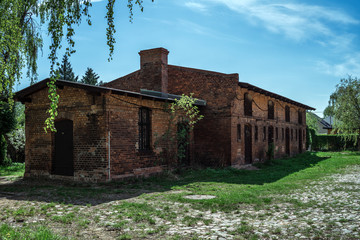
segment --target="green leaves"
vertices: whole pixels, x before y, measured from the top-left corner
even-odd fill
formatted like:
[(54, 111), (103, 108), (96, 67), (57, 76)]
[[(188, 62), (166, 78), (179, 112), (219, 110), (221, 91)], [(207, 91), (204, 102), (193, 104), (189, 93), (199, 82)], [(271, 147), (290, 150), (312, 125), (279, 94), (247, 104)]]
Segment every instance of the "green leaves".
[(356, 145), (359, 136), (360, 122), (360, 79), (350, 76), (346, 79), (341, 79), (340, 83), (336, 87), (335, 92), (330, 96), (329, 105), (324, 113), (326, 115), (332, 115), (334, 118), (334, 122), (333, 126), (335, 131), (342, 134), (345, 141), (354, 140)]
[(175, 104), (174, 102), (171, 106), (171, 110), (173, 113), (180, 109), (184, 111), (186, 116), (189, 123), (189, 126), (191, 130), (193, 129), (195, 124), (203, 118), (203, 115), (200, 115), (200, 112), (197, 106), (194, 105), (197, 99), (193, 97), (193, 93), (192, 93), (188, 96), (184, 94), (183, 93), (180, 99), (175, 99)]
[[(49, 116), (45, 123), (45, 129), (55, 130), (53, 123), (57, 114), (57, 106), (59, 97), (56, 93), (56, 88), (55, 83), (58, 76), (54, 68), (59, 66), (57, 54), (62, 47), (64, 36), (67, 44), (65, 53), (68, 57), (75, 52), (75, 41), (73, 38), (75, 34), (74, 25), (79, 25), (84, 17), (88, 25), (92, 24), (90, 18), (89, 9), (92, 5), (90, 0), (1, 0), (0, 9), (0, 92), (1, 96), (8, 96), (8, 102), (12, 104), (13, 90), (14, 85), (21, 77), (22, 68), (27, 67), (27, 76), (33, 84), (37, 78), (37, 60), (38, 52), (43, 46), (43, 42), (41, 36), (41, 25), (47, 25), (47, 33), (51, 39), (51, 44), (49, 45), (50, 53), (48, 57), (50, 61), (50, 70), (49, 93), (50, 105), (48, 110)], [(114, 8), (115, 0), (108, 0), (106, 17), (108, 25), (106, 30), (107, 44), (109, 47), (109, 61), (113, 58), (115, 39)], [(133, 6), (138, 5), (143, 11), (142, 0), (128, 0), (128, 6), (130, 13), (130, 23), (133, 19)], [(36, 20), (41, 20), (39, 25)]]

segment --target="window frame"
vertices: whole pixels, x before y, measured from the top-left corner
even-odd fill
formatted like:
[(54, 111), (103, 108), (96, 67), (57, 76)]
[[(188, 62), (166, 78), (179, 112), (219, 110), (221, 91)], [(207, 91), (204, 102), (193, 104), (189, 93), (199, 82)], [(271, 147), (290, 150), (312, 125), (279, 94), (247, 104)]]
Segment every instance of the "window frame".
[[(139, 143), (138, 147), (139, 151), (150, 151), (151, 149), (151, 110), (148, 108), (144, 107), (140, 107), (139, 110), (138, 117), (139, 117), (138, 121), (139, 139), (138, 143)], [(144, 114), (146, 115), (144, 120)]]

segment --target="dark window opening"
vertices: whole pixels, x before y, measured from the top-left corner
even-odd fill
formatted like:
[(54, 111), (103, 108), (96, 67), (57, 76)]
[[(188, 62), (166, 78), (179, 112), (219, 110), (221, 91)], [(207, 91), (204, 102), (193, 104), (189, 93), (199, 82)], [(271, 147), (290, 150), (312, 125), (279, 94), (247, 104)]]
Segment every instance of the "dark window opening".
[(150, 110), (147, 108), (140, 108), (139, 111), (139, 124), (138, 122), (139, 128), (139, 150), (150, 150), (150, 132), (151, 128), (150, 119)]
[(237, 140), (240, 141), (241, 139), (241, 125), (239, 124), (237, 124)]
[(284, 136), (284, 128), (282, 128), (282, 139), (283, 141), (285, 137)]
[(276, 140), (280, 139), (279, 138), (278, 129), (278, 127), (276, 127), (275, 132), (276, 136)]
[(247, 93), (245, 93), (244, 96), (244, 115), (248, 116), (252, 116), (252, 97)]
[(290, 110), (289, 106), (286, 106), (285, 109), (285, 120), (286, 122), (290, 122)]
[(258, 126), (255, 126), (255, 141), (258, 141)]
[(296, 129), (295, 131), (295, 140), (297, 141), (298, 136), (297, 131)]
[(268, 119), (274, 119), (274, 105), (273, 101), (269, 100), (268, 103)]
[(299, 124), (303, 124), (303, 115), (301, 111), (299, 109), (298, 114), (298, 122)]
[(291, 140), (293, 140), (293, 129), (291, 129)]
[(266, 128), (264, 125), (263, 130), (263, 139), (265, 142), (266, 138)]

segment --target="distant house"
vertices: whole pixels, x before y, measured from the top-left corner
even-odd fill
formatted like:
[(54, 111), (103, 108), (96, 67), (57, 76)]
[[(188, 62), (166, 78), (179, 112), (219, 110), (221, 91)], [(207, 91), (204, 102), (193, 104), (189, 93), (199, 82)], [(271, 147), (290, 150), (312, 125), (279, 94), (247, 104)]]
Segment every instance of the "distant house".
[(181, 116), (171, 121), (174, 127), (168, 128), (170, 117), (166, 107), (182, 94), (194, 93), (194, 97), (201, 99), (196, 103), (205, 117), (196, 126), (190, 137), (190, 145), (182, 164), (188, 165), (199, 164), (210, 166), (238, 166), (266, 160), (266, 151), (274, 149), (274, 157), (291, 156), (305, 151), (306, 127), (306, 110), (314, 110), (314, 108), (244, 82), (239, 82), (238, 74), (227, 74), (178, 66), (169, 65), (167, 59), (169, 52), (163, 48), (140, 51), (140, 69), (134, 72), (105, 84), (100, 87), (57, 80), (58, 92), (60, 96), (59, 115), (56, 120), (57, 133), (44, 133), (43, 124), (47, 116), (46, 111), (49, 105), (47, 98), (46, 79), (17, 93), (16, 99), (26, 104), (26, 165), (25, 176), (48, 176), (54, 178), (64, 177), (76, 180), (93, 181), (105, 181), (132, 176), (147, 175), (178, 164), (177, 160), (164, 159), (162, 154), (170, 148), (169, 142), (156, 143), (158, 139), (169, 129), (173, 136), (185, 122)]
[(333, 118), (331, 117), (321, 118), (317, 115), (315, 113), (309, 112), (310, 115), (314, 117), (315, 120), (316, 118), (317, 126), (317, 133), (320, 134), (331, 134), (333, 127), (332, 128)]

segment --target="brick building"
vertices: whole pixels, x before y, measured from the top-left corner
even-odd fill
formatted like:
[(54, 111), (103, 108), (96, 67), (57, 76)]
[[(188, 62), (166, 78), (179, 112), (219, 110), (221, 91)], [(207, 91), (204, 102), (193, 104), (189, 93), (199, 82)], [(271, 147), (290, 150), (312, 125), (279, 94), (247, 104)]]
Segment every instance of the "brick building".
[(107, 83), (100, 87), (64, 81), (57, 81), (58, 91), (60, 96), (59, 115), (56, 120), (57, 133), (45, 133), (43, 127), (48, 106), (46, 79), (17, 93), (16, 99), (26, 103), (26, 165), (25, 176), (45, 176), (56, 177), (67, 176), (72, 179), (90, 181), (103, 181), (131, 176), (144, 175), (161, 171), (165, 167), (177, 165), (176, 160), (164, 157), (163, 153), (175, 145), (165, 141), (156, 141), (168, 131), (174, 136), (182, 120), (181, 116), (171, 119), (169, 112), (164, 110), (178, 95), (194, 93), (195, 98), (202, 99), (197, 102), (204, 117), (196, 126), (191, 136), (191, 144), (187, 164), (200, 164), (214, 166), (238, 166), (265, 160), (268, 149), (273, 147), (275, 157), (290, 156), (305, 151), (306, 117), (305, 111), (313, 108), (247, 83), (239, 82), (238, 74), (227, 74), (169, 65), (167, 59), (169, 52), (163, 48), (140, 51), (140, 69), (123, 77)]

